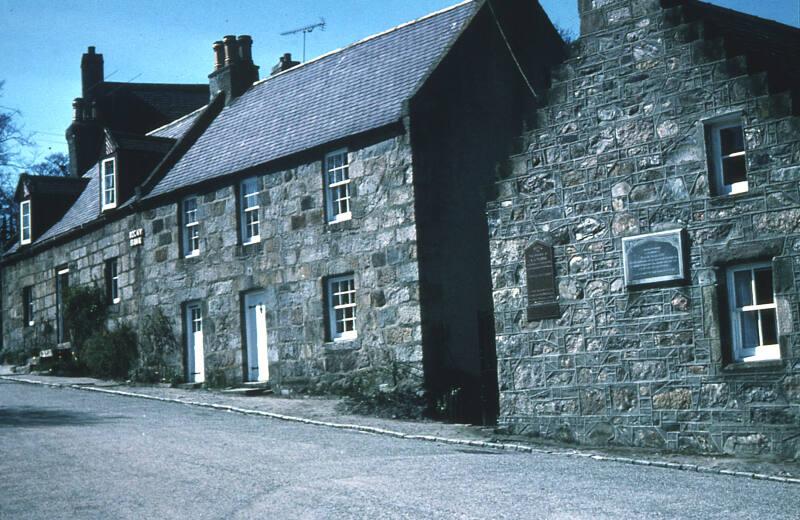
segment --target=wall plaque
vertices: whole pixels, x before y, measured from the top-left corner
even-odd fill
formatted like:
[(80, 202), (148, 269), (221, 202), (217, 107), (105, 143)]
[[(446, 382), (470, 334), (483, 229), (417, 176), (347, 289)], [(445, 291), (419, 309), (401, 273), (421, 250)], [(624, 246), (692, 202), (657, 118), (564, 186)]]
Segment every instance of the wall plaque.
[(144, 232), (144, 228), (139, 228), (129, 231), (129, 243), (131, 247), (139, 246), (143, 244)]
[(536, 241), (525, 249), (524, 254), (526, 269), (526, 278), (528, 302), (527, 307), (527, 321), (532, 321), (550, 318), (559, 318), (560, 314), (557, 299), (557, 294), (553, 256), (553, 248), (544, 242)]
[(680, 229), (626, 237), (622, 239), (624, 272), (626, 285), (631, 286), (681, 280), (685, 279), (685, 263), (683, 231)]

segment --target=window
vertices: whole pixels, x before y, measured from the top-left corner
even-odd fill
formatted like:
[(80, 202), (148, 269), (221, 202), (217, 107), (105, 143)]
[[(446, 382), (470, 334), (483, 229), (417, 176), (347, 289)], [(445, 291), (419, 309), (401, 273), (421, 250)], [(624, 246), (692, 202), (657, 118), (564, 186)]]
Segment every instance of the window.
[(32, 238), (31, 213), (31, 204), (30, 200), (20, 202), (20, 242), (22, 245), (31, 243)]
[(119, 277), (118, 258), (113, 258), (106, 261), (105, 265), (106, 287), (106, 295), (109, 303), (115, 304), (120, 302), (119, 283)]
[(198, 256), (200, 252), (200, 232), (198, 219), (197, 215), (198, 211), (197, 197), (192, 196), (183, 200), (182, 207), (183, 238), (182, 240), (184, 257)]
[(117, 200), (115, 159), (112, 158), (102, 161), (101, 166), (101, 188), (102, 210), (105, 210), (115, 208), (117, 204)]
[(731, 326), (731, 337), (733, 344), (734, 361), (755, 361), (780, 359), (780, 350), (778, 342), (778, 328), (775, 299), (773, 288), (772, 268), (770, 263), (760, 263), (731, 267), (727, 272), (728, 302)]
[(327, 283), (327, 301), (329, 321), (329, 331), (330, 339), (334, 341), (353, 339), (357, 335), (355, 326), (356, 314), (355, 288), (353, 274), (328, 278)]
[(241, 232), (242, 244), (248, 244), (260, 241), (259, 200), (258, 178), (251, 178), (242, 182), (240, 187), (241, 199), (241, 210), (240, 214)]
[(29, 327), (34, 325), (34, 312), (33, 301), (32, 286), (28, 286), (23, 288), (23, 322), (25, 327)]
[(710, 147), (709, 168), (713, 178), (714, 195), (721, 195), (742, 193), (748, 191), (748, 186), (742, 125), (738, 118), (734, 119), (727, 118), (724, 120), (715, 122), (709, 125), (707, 129), (708, 143)]
[(328, 154), (325, 158), (325, 175), (327, 218), (329, 223), (337, 222), (347, 220), (351, 218), (350, 200), (350, 185), (348, 155), (347, 150), (341, 150)]

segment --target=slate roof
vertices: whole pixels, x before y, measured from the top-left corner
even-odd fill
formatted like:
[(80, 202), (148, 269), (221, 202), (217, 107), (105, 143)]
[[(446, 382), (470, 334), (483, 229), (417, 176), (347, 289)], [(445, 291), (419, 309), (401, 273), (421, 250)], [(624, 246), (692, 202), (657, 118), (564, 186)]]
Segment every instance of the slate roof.
[(435, 67), (481, 4), (475, 1), (468, 1), (372, 37), (260, 81), (222, 111), (187, 152), (153, 189), (146, 198), (162, 195), (176, 189), (259, 165), (343, 138), (400, 121), (403, 115), (403, 106), (431, 70)]
[(21, 190), (25, 183), (32, 194), (36, 194), (48, 196), (54, 195), (57, 196), (73, 196), (81, 192), (85, 186), (85, 182), (80, 179), (72, 177), (62, 177), (38, 175), (22, 174), (15, 195), (16, 200), (21, 199)]
[[(261, 164), (329, 142), (399, 121), (403, 114), (403, 105), (446, 52), (480, 5), (479, 1), (469, 0), (462, 3), (372, 37), (260, 81), (218, 115), (190, 149), (152, 190), (148, 197), (166, 193), (178, 188)], [(40, 236), (34, 243), (42, 243), (94, 221), (100, 216), (99, 195), (99, 166), (95, 165), (82, 176), (89, 181), (80, 195), (62, 219)], [(146, 141), (166, 141), (180, 138), (189, 130), (203, 112), (205, 106), (150, 132)], [(5, 255), (15, 253), (20, 248), (17, 242)], [(124, 134), (113, 132), (115, 139)]]
[(117, 130), (138, 131), (138, 128), (130, 128), (128, 113), (123, 110), (119, 112), (121, 104), (115, 98), (128, 96), (138, 99), (140, 103), (138, 110), (151, 110), (156, 112), (165, 123), (179, 118), (208, 103), (209, 97), (209, 84), (171, 84), (104, 82), (98, 86), (97, 98), (102, 112), (108, 120), (107, 125)]
[(36, 243), (42, 242), (90, 222), (97, 218), (100, 214), (99, 193), (99, 178), (98, 173), (99, 169), (96, 164), (81, 178), (89, 180), (86, 186), (76, 201), (65, 214), (60, 221), (55, 224), (37, 239)]
[(170, 138), (153, 136), (144, 136), (120, 132), (108, 131), (119, 149), (134, 151), (155, 152), (162, 154), (166, 154), (172, 147), (175, 143), (175, 140)]
[(156, 129), (148, 133), (147, 136), (163, 137), (177, 140), (181, 138), (191, 126), (207, 105), (204, 106), (174, 121)]

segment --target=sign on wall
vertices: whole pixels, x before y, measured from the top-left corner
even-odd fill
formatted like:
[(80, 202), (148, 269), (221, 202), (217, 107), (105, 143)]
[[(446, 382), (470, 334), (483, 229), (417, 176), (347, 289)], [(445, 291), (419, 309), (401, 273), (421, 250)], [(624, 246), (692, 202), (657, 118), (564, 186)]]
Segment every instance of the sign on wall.
[(143, 244), (144, 230), (143, 228), (139, 228), (129, 231), (129, 243), (131, 247), (139, 246)]
[(684, 280), (686, 275), (685, 270), (684, 241), (682, 229), (677, 229), (622, 238), (624, 274), (626, 286), (631, 286)]
[(557, 293), (553, 255), (553, 248), (544, 242), (536, 241), (525, 249), (524, 254), (526, 270), (526, 280), (528, 301), (527, 306), (527, 320), (531, 321), (561, 317), (557, 301)]

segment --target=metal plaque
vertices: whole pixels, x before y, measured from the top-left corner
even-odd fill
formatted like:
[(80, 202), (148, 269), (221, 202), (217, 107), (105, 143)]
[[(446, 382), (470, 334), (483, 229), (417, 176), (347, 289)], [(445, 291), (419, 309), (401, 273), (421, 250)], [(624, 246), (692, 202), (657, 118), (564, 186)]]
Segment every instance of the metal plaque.
[(524, 254), (526, 269), (526, 279), (528, 300), (527, 305), (527, 320), (531, 321), (561, 317), (557, 301), (557, 291), (555, 279), (555, 272), (553, 258), (553, 248), (544, 242), (536, 241), (526, 248)]
[(622, 238), (624, 273), (626, 286), (641, 285), (684, 280), (686, 275), (685, 270), (684, 241), (682, 229), (673, 230), (646, 234)]

